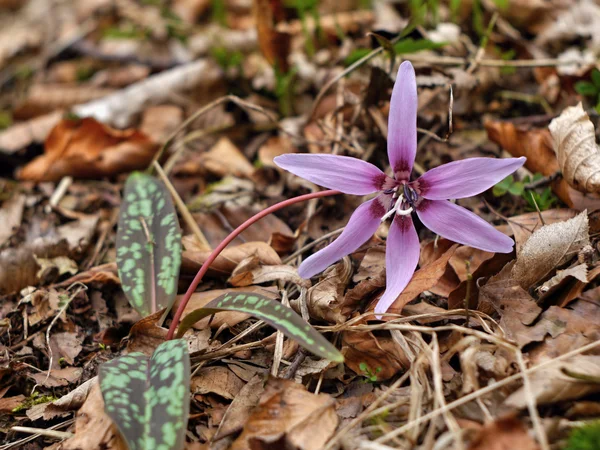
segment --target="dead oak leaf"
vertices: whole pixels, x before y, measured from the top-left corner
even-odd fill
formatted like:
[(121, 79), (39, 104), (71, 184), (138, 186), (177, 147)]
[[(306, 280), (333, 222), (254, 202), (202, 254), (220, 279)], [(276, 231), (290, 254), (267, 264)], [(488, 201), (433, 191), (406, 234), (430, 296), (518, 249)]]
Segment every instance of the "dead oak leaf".
[(517, 256), (517, 260), (512, 270), (512, 275), (523, 288), (527, 289), (544, 278), (557, 267), (567, 262), (576, 255), (584, 246), (589, 245), (589, 230), (587, 212), (584, 211), (577, 216), (567, 221), (546, 225), (535, 231), (525, 243), (521, 251)]
[(378, 381), (389, 379), (399, 372), (409, 367), (409, 362), (407, 358), (399, 347), (394, 341), (391, 336), (375, 336), (372, 332), (358, 331), (344, 331), (342, 334), (342, 354), (344, 355), (345, 365), (357, 374), (364, 374), (364, 370), (360, 367), (365, 365), (374, 373), (376, 373)]
[(157, 147), (155, 143), (142, 133), (134, 129), (122, 130), (117, 130), (101, 123), (92, 118), (86, 118), (79, 120), (63, 119), (50, 133), (45, 142), (45, 152), (22, 169), (18, 176), (21, 180), (44, 181), (57, 181), (66, 176), (72, 176), (80, 178), (100, 178), (147, 167), (155, 153)]
[(524, 424), (515, 417), (512, 416), (498, 419), (491, 423), (487, 424), (479, 430), (469, 446), (469, 450), (512, 450), (516, 449), (523, 450), (539, 450), (539, 446), (531, 436)]
[[(551, 404), (566, 400), (573, 400), (600, 391), (600, 384), (596, 382), (585, 381), (566, 374), (565, 370), (584, 376), (597, 377), (600, 372), (600, 355), (578, 355), (546, 369), (534, 372), (530, 377), (531, 392), (538, 405)], [(522, 387), (507, 398), (505, 402), (508, 406), (520, 409), (527, 408), (527, 403), (525, 391)]]
[(275, 378), (269, 378), (259, 403), (246, 422), (242, 433), (229, 450), (264, 450), (276, 448), (293, 448), (299, 450), (316, 450), (321, 449), (334, 432), (338, 424), (338, 417), (335, 411), (335, 400), (325, 393), (316, 395), (306, 391), (305, 387), (292, 381)]
[(417, 297), (423, 292), (435, 286), (444, 274), (449, 261), (452, 256), (458, 247), (458, 243), (450, 247), (442, 256), (427, 265), (416, 271), (408, 285), (393, 303), (388, 310), (389, 313), (401, 313), (404, 306)]
[(193, 394), (215, 394), (230, 400), (234, 399), (239, 393), (245, 384), (243, 380), (238, 377), (230, 370), (226, 367), (220, 366), (214, 366), (212, 367), (206, 367), (200, 370), (197, 375), (191, 381), (191, 390)]
[(544, 225), (565, 221), (574, 217), (579, 213), (576, 210), (563, 208), (564, 209), (553, 209), (540, 212), (534, 212), (523, 214), (509, 218), (507, 221), (513, 233), (516, 245), (517, 255), (521, 250), (523, 245), (533, 233)]
[(569, 107), (550, 123), (549, 129), (552, 136), (559, 166), (565, 180), (574, 188), (585, 193), (600, 193), (600, 149), (595, 141), (595, 129), (587, 114), (584, 110), (580, 102), (577, 106)]

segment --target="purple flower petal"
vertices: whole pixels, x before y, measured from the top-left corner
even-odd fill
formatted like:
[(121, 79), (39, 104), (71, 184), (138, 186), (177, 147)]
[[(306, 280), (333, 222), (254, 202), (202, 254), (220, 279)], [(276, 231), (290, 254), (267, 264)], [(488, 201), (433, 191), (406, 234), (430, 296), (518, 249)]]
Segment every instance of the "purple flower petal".
[(434, 232), (452, 241), (490, 252), (505, 253), (511, 253), (514, 244), (512, 239), (497, 230), (486, 221), (464, 208), (445, 200), (423, 200), (417, 208), (417, 214), (425, 226)]
[(413, 67), (410, 62), (406, 61), (400, 65), (391, 98), (388, 125), (388, 157), (397, 180), (408, 180), (415, 158), (417, 146), (417, 89), (415, 73)]
[(285, 154), (274, 158), (274, 162), (280, 167), (296, 175), (326, 188), (338, 190), (347, 194), (364, 195), (380, 191), (387, 177), (379, 168), (365, 161), (356, 158), (326, 154)]
[(418, 236), (410, 216), (396, 216), (391, 225), (387, 240), (386, 249), (386, 289), (383, 295), (375, 307), (375, 313), (379, 314), (384, 313), (391, 306), (407, 285), (412, 277), (419, 260), (420, 250), (420, 246)]
[(298, 270), (300, 276), (304, 278), (309, 278), (322, 271), (332, 264), (349, 254), (355, 251), (373, 235), (377, 229), (386, 210), (383, 202), (380, 196), (364, 203), (355, 210), (341, 235), (329, 245), (302, 262)]
[(481, 193), (496, 184), (522, 166), (526, 162), (526, 157), (501, 159), (487, 158), (473, 158), (452, 162), (432, 169), (418, 179), (422, 197), (432, 200), (443, 200), (453, 198), (465, 198)]

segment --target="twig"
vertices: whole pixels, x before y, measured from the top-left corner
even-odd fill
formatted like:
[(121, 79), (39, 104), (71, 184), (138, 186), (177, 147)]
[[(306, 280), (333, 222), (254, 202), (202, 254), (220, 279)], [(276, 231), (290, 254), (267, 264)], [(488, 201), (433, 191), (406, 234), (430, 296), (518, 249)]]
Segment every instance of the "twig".
[[(22, 439), (14, 441), (4, 445), (0, 446), (0, 450), (8, 450), (16, 447), (21, 446), (26, 443), (32, 441), (38, 437), (37, 435), (33, 435)], [(55, 430), (60, 428), (67, 427), (74, 423), (76, 419), (69, 419), (65, 421), (52, 426), (47, 429), (50, 430)]]
[[(67, 288), (69, 291), (73, 286), (78, 286), (78, 289), (68, 298), (63, 306), (62, 306), (49, 325), (46, 331), (46, 342), (49, 354), (49, 364), (47, 373), (43, 385), (49, 378), (51, 373), (53, 361), (53, 352), (50, 343), (50, 333), (52, 328), (58, 319), (68, 307), (71, 301), (82, 291), (85, 291), (89, 288), (80, 282), (76, 282)], [(32, 396), (38, 386), (37, 382), (33, 387), (31, 392)]]
[(477, 390), (467, 395), (429, 413), (424, 415), (419, 418), (404, 425), (377, 439), (375, 442), (382, 443), (402, 434), (413, 427), (437, 417), (446, 411), (456, 408), (484, 395), (518, 380), (524, 375), (528, 375), (532, 373), (552, 365), (576, 355), (592, 350), (600, 345), (600, 340), (591, 343), (572, 351), (568, 352), (553, 359), (545, 361), (522, 372), (510, 376), (504, 379)]
[(68, 439), (74, 436), (74, 434), (69, 432), (64, 432), (47, 429), (29, 427), (19, 426), (12, 426), (11, 430), (24, 433), (35, 434), (61, 440)]

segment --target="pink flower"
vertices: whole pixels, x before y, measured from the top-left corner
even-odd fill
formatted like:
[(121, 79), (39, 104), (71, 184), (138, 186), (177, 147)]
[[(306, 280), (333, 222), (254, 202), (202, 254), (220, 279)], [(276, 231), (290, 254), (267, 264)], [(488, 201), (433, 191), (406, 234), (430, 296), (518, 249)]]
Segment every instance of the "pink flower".
[(469, 197), (483, 192), (522, 166), (525, 161), (525, 157), (504, 159), (474, 158), (449, 163), (433, 169), (411, 182), (410, 177), (417, 147), (417, 89), (414, 69), (409, 61), (401, 63), (391, 99), (388, 127), (388, 155), (394, 178), (389, 177), (374, 165), (356, 158), (326, 154), (287, 154), (274, 158), (277, 165), (320, 186), (355, 195), (380, 194), (376, 197), (365, 202), (355, 210), (343, 232), (334, 242), (305, 260), (299, 267), (299, 274), (305, 278), (310, 278), (345, 256), (355, 251), (371, 237), (384, 219), (392, 218), (386, 246), (386, 290), (374, 309), (377, 314), (385, 313), (408, 284), (417, 266), (420, 252), (420, 244), (411, 216), (414, 211), (423, 224), (435, 233), (452, 241), (490, 252), (509, 253), (513, 247), (513, 240), (470, 211), (447, 200)]

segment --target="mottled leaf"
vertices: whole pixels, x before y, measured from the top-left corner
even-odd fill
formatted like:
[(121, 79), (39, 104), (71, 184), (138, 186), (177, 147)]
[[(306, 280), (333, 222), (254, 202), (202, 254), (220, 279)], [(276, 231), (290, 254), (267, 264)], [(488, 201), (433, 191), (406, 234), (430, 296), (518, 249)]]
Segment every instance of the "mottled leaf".
[(181, 259), (181, 234), (175, 209), (168, 191), (160, 181), (148, 175), (134, 172), (128, 179), (125, 187), (123, 203), (121, 207), (117, 237), (117, 266), (123, 289), (131, 305), (143, 316), (147, 316), (163, 308), (170, 309), (175, 299)]
[(207, 316), (223, 311), (235, 311), (247, 313), (266, 322), (316, 355), (337, 362), (343, 362), (343, 355), (314, 328), (291, 309), (276, 301), (270, 299), (265, 296), (251, 292), (227, 293), (215, 299), (202, 308), (196, 310), (185, 316), (179, 325), (177, 337), (180, 337), (197, 322)]
[(130, 450), (174, 450), (183, 449), (189, 411), (190, 383), (190, 361), (186, 343), (181, 340), (172, 340), (162, 343), (150, 358), (141, 353), (132, 353), (115, 359), (102, 365), (99, 372), (100, 383), (106, 412), (116, 424), (129, 446)]

